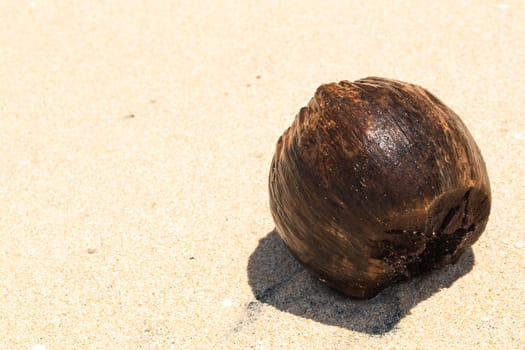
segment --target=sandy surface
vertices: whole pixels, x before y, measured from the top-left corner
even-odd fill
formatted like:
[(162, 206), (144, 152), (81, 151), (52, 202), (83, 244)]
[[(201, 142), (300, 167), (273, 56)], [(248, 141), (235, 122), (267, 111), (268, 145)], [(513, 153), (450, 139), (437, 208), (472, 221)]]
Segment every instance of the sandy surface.
[[(170, 5), (168, 1), (81, 1), (58, 5), (58, 1), (2, 1), (0, 15), (0, 235), (0, 348), (8, 349), (90, 349), (279, 349), (362, 349), (366, 348), (431, 349), (525, 349), (525, 217), (525, 166), (525, 1), (367, 1), (345, 4), (335, 1), (304, 2), (190, 1)], [(493, 208), (487, 231), (457, 265), (389, 289), (371, 301), (357, 301), (339, 296), (318, 283), (293, 260), (276, 235), (268, 206), (267, 175), (276, 140), (321, 83), (346, 79), (353, 80), (373, 74), (420, 84), (435, 93), (462, 117), (482, 149), (492, 182)]]

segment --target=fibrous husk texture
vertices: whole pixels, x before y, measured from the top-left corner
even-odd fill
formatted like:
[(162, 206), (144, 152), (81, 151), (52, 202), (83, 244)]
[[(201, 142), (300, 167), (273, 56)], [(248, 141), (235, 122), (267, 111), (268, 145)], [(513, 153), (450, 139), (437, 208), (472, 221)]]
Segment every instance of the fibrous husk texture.
[(449, 108), (424, 88), (398, 81), (372, 77), (353, 82), (345, 81), (320, 86), (307, 106), (301, 109), (292, 124), (279, 139), (271, 167), (269, 181), (270, 205), (277, 231), (294, 256), (330, 286), (352, 297), (369, 298), (393, 283), (455, 262), (465, 249), (477, 240), (485, 228), (490, 210), (490, 185), (485, 165), (478, 147), (461, 119)]

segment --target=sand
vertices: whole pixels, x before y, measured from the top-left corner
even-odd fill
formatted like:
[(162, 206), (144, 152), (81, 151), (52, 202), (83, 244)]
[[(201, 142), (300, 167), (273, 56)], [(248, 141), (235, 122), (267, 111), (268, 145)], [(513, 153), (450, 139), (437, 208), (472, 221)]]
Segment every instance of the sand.
[[(364, 2), (310, 1), (185, 1), (92, 1), (59, 3), (58, 1), (4, 1), (0, 6), (0, 184), (0, 348), (7, 349), (501, 349), (525, 349), (525, 217), (525, 167), (521, 157), (525, 152), (525, 3), (521, 1), (368, 1)], [(290, 255), (276, 235), (268, 203), (267, 177), (276, 140), (322, 82), (353, 80), (372, 75), (398, 79), (425, 86), (461, 115), (484, 154), (492, 184), (493, 208), (486, 232), (455, 266), (391, 287), (370, 301), (356, 301), (334, 293), (308, 274)]]

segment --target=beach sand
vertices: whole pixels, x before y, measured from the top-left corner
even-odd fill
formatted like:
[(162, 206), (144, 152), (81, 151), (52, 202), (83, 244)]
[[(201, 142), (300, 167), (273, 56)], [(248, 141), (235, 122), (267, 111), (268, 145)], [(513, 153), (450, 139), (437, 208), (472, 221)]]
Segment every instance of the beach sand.
[[(291, 1), (118, 1), (60, 2), (35, 0), (3, 2), (0, 6), (0, 199), (0, 348), (5, 349), (516, 349), (525, 349), (525, 192), (523, 155), (525, 151), (525, 7), (524, 1), (369, 1), (363, 2)], [(484, 154), (492, 185), (493, 208), (485, 233), (457, 264), (388, 289), (372, 300), (359, 301), (341, 296), (322, 285), (292, 258), (275, 232), (268, 202), (268, 173), (276, 141), (321, 83), (367, 77), (384, 76), (425, 86), (461, 116)]]

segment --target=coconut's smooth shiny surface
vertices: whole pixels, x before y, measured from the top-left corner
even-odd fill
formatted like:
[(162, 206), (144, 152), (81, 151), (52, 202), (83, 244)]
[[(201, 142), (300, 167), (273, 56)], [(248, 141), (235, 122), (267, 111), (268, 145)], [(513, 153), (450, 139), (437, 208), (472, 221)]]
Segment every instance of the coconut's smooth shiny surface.
[(455, 262), (464, 251), (480, 237), (488, 221), (491, 203), (490, 184), (483, 158), (473, 138), (457, 114), (422, 87), (389, 79), (370, 77), (352, 82), (346, 81), (321, 85), (307, 106), (302, 108), (291, 125), (278, 141), (269, 176), (270, 205), (277, 231), (294, 256), (305, 266), (331, 287), (352, 297), (369, 298), (394, 283)]

